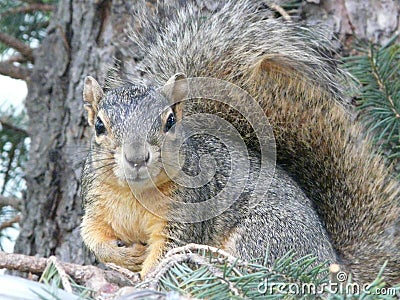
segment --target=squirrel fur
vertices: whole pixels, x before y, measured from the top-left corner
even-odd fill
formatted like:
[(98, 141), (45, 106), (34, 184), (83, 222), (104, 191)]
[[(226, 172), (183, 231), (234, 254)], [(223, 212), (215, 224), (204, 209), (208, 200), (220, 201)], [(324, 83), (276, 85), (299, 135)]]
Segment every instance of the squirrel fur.
[[(85, 212), (81, 228), (83, 240), (90, 250), (103, 262), (112, 262), (146, 275), (170, 248), (190, 243), (196, 243), (219, 247), (243, 259), (263, 257), (268, 247), (271, 263), (290, 249), (299, 255), (312, 254), (321, 262), (337, 263), (353, 274), (354, 281), (372, 281), (386, 260), (385, 277), (392, 282), (400, 282), (399, 236), (396, 228), (400, 187), (382, 157), (376, 154), (362, 125), (346, 110), (343, 90), (348, 79), (333, 57), (330, 43), (321, 33), (298, 24), (270, 18), (268, 10), (259, 8), (256, 3), (244, 1), (228, 2), (215, 13), (206, 15), (188, 4), (162, 23), (157, 15), (142, 14), (139, 32), (132, 32), (132, 38), (146, 54), (141, 64), (151, 84), (120, 83), (105, 93), (93, 78), (86, 77), (84, 89), (84, 99), (89, 121), (95, 132), (82, 175), (82, 193)], [(247, 122), (228, 112), (227, 108), (214, 102), (200, 100), (194, 107), (171, 103), (171, 99), (184, 99), (185, 76), (190, 77), (210, 77), (228, 81), (245, 90), (259, 103), (272, 126), (276, 142), (276, 172), (266, 195), (251, 210), (248, 204), (253, 195), (252, 176), (258, 172), (260, 152), (252, 138), (246, 140), (250, 159), (250, 174), (243, 192), (235, 203), (219, 216), (201, 222), (185, 223), (169, 221), (150, 212), (139, 202), (124, 179), (123, 160), (135, 161), (132, 172), (141, 177), (138, 164), (145, 165), (154, 177), (159, 193), (145, 182), (138, 186), (140, 197), (158, 205), (158, 210), (167, 214), (170, 208), (164, 197), (172, 197), (182, 202), (200, 202), (215, 194), (229, 174), (225, 174), (229, 168), (223, 146), (216, 140), (193, 139), (185, 149), (186, 173), (196, 175), (199, 156), (212, 153), (217, 163), (215, 176), (206, 186), (196, 189), (185, 188), (169, 179), (158, 160), (159, 139), (172, 134), (165, 130), (171, 113), (178, 122), (186, 115), (198, 112), (221, 113), (244, 134), (251, 131)], [(157, 125), (149, 115), (161, 109), (156, 105), (170, 108), (163, 112)], [(145, 146), (135, 140), (145, 131), (150, 133)], [(173, 87), (166, 92), (156, 90), (166, 84)]]

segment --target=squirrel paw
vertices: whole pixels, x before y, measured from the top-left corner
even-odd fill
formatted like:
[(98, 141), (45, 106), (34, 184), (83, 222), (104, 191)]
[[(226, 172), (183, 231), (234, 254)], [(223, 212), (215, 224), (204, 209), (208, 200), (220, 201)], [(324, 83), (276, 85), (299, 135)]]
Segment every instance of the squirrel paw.
[(140, 243), (134, 243), (129, 246), (119, 240), (114, 240), (107, 243), (106, 247), (102, 247), (100, 253), (98, 253), (98, 257), (102, 262), (107, 263), (113, 263), (134, 272), (141, 270), (141, 267), (147, 255), (146, 250), (148, 248)]

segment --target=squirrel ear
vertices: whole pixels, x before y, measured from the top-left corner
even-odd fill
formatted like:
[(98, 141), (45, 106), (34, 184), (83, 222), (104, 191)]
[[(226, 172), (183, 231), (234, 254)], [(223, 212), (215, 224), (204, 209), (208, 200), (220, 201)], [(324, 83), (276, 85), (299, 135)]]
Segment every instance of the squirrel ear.
[(99, 102), (103, 96), (104, 94), (102, 89), (98, 83), (93, 77), (89, 76), (87, 76), (84, 82), (83, 97), (84, 103), (85, 101), (84, 107), (88, 113), (88, 122), (90, 126), (94, 126), (95, 117), (96, 117), (98, 110), (98, 106)]
[(171, 104), (175, 104), (175, 103), (179, 102), (187, 97), (189, 92), (188, 81), (185, 74), (181, 73), (176, 73), (178, 74), (173, 75), (167, 82), (164, 87), (164, 90), (166, 93), (167, 98), (170, 100)]

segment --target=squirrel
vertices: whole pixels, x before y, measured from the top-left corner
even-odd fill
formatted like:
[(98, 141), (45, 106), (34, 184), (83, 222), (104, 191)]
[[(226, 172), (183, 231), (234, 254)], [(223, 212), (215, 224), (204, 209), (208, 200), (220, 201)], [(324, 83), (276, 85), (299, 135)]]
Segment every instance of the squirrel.
[[(268, 249), (270, 264), (291, 249), (300, 255), (313, 254), (319, 263), (337, 263), (352, 274), (354, 281), (371, 282), (387, 260), (384, 274), (388, 282), (400, 282), (399, 238), (396, 227), (400, 187), (383, 158), (377, 154), (362, 125), (345, 107), (346, 97), (344, 91), (348, 77), (333, 57), (330, 42), (316, 29), (311, 30), (303, 25), (270, 18), (269, 12), (251, 1), (229, 2), (212, 14), (207, 14), (188, 5), (162, 23), (156, 14), (140, 14), (140, 32), (132, 32), (132, 39), (146, 54), (141, 64), (151, 84), (137, 83), (132, 79), (126, 83), (116, 83), (106, 93), (91, 76), (85, 78), (83, 96), (89, 124), (93, 129), (94, 135), (82, 174), (82, 193), (84, 208), (81, 233), (84, 242), (100, 261), (114, 263), (146, 276), (169, 249), (190, 243), (205, 244), (221, 248), (244, 260), (263, 257)], [(235, 84), (255, 99), (271, 124), (276, 143), (276, 168), (266, 193), (258, 196), (254, 184), (260, 176), (261, 153), (259, 143), (253, 138), (251, 125), (221, 102), (198, 99), (193, 105), (184, 100), (190, 95), (190, 77), (216, 78)], [(201, 203), (215, 196), (228, 185), (233, 161), (228, 149), (215, 137), (195, 135), (185, 140), (178, 151), (174, 148), (185, 129), (185, 118), (199, 112), (222, 116), (239, 130), (248, 149), (248, 176), (243, 178), (243, 189), (236, 200), (214, 217), (197, 220), (196, 211), (175, 206)], [(176, 180), (182, 175), (175, 161), (180, 160), (179, 168), (190, 177), (202, 171), (202, 155), (213, 156), (214, 176), (201, 187), (187, 187)], [(188, 214), (197, 222), (178, 222)], [(173, 148), (163, 151), (164, 140)], [(221, 199), (230, 203), (229, 195)], [(200, 122), (207, 129), (208, 122)]]

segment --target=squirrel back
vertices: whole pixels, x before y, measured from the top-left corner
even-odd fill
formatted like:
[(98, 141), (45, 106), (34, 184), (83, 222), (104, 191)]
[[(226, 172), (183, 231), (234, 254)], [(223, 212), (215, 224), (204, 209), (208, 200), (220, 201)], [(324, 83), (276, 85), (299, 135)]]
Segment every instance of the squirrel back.
[[(363, 127), (345, 108), (346, 100), (342, 89), (348, 79), (347, 75), (341, 71), (332, 55), (330, 43), (321, 33), (298, 24), (271, 19), (266, 11), (247, 1), (227, 2), (219, 11), (205, 17), (193, 7), (189, 6), (181, 9), (179, 13), (171, 14), (168, 21), (161, 22), (158, 15), (141, 14), (140, 33), (133, 33), (132, 39), (146, 54), (141, 64), (148, 78), (160, 85), (164, 84), (172, 74), (183, 72), (189, 77), (213, 77), (231, 82), (242, 88), (259, 102), (273, 128), (277, 146), (277, 162), (302, 188), (313, 204), (329, 235), (340, 263), (353, 272), (355, 280), (373, 280), (384, 262), (389, 260), (384, 273), (390, 280), (396, 281), (400, 280), (400, 267), (399, 237), (396, 226), (400, 188), (399, 183), (393, 179), (392, 171), (379, 155), (373, 155), (374, 149)], [(212, 112), (224, 110), (219, 105), (204, 103), (203, 110)], [(228, 120), (239, 127), (247, 126), (246, 122), (227, 115)]]

